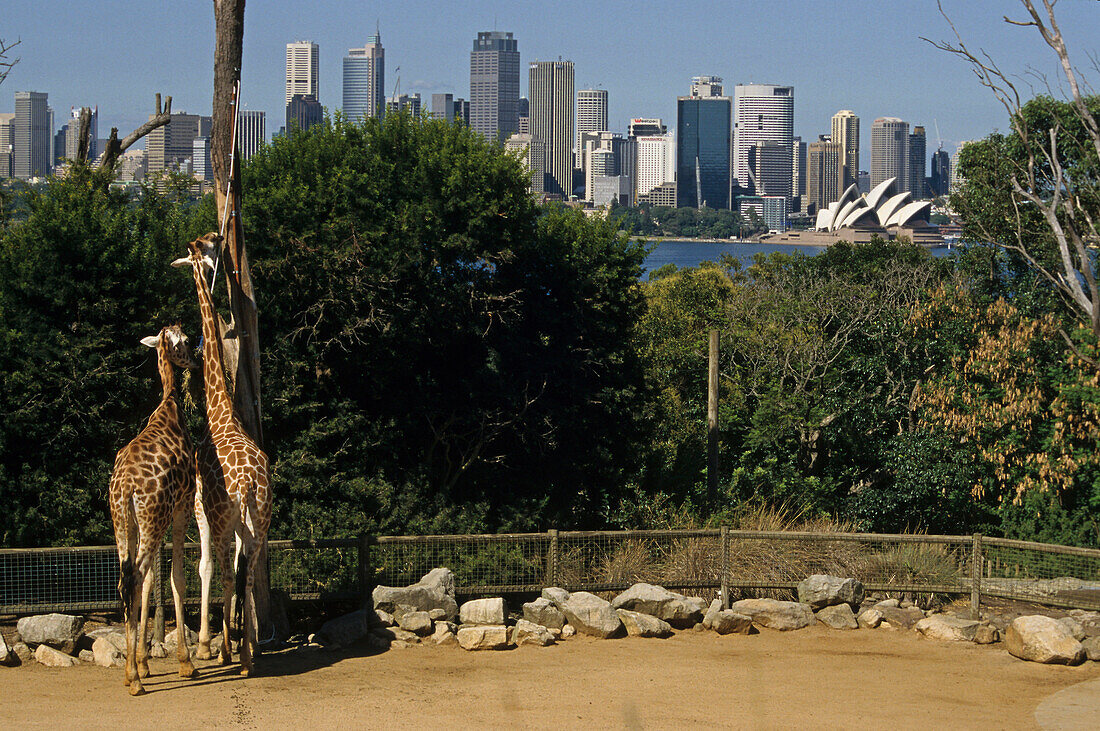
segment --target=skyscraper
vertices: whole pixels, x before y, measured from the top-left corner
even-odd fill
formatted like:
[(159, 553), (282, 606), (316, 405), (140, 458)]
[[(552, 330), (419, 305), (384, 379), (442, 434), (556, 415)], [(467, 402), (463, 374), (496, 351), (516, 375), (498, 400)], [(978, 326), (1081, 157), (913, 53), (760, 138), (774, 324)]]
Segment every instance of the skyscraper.
[(838, 188), (842, 192), (858, 181), (860, 142), (859, 144), (860, 128), (860, 119), (850, 110), (840, 110), (831, 119), (831, 140), (841, 145), (843, 154), (839, 173), (841, 177), (837, 184)]
[(572, 61), (557, 61), (539, 62), (531, 62), (529, 69), (530, 121), (532, 139), (543, 144), (546, 177), (545, 188), (546, 193), (559, 195), (567, 200), (572, 194), (574, 126), (574, 69)]
[(26, 180), (30, 178), (49, 175), (52, 169), (52, 151), (53, 141), (48, 104), (48, 94), (40, 92), (24, 91), (15, 93), (13, 172), (15, 178)]
[(774, 179), (786, 178), (786, 196), (790, 195), (792, 172), (792, 156), (790, 150), (793, 141), (794, 115), (794, 96), (793, 87), (762, 84), (736, 85), (735, 96), (734, 149), (733, 174), (740, 186), (754, 189), (760, 194), (749, 160), (750, 151), (758, 142), (771, 141), (784, 146), (787, 154), (782, 160), (777, 156), (776, 163), (784, 167), (768, 176)]
[(897, 178), (897, 186), (899, 190), (906, 190), (909, 183), (909, 124), (898, 118), (887, 117), (877, 119), (873, 122), (871, 134), (871, 158), (870, 185), (872, 189), (880, 183), (891, 178)]
[(319, 100), (319, 46), (311, 41), (299, 41), (286, 44), (286, 77), (285, 104), (289, 105), (294, 95), (299, 94), (304, 96), (311, 95), (314, 99)]
[(791, 195), (794, 197), (805, 197), (806, 193), (807, 158), (807, 146), (800, 136), (795, 136), (792, 141), (792, 188)]
[(312, 95), (295, 94), (286, 108), (285, 130), (288, 134), (295, 129), (307, 130), (313, 125), (323, 121), (323, 108), (317, 99)]
[[(938, 149), (932, 156), (931, 169), (931, 191), (933, 196), (943, 196), (948, 194), (950, 190), (950, 161), (948, 153), (942, 149)], [(0, 145), (2, 145), (2, 133), (0, 133)]]
[(652, 189), (675, 181), (675, 161), (676, 149), (674, 136), (667, 134), (667, 128), (660, 118), (635, 118), (630, 121), (628, 139), (635, 142), (634, 153), (635, 158), (634, 175), (634, 195), (636, 199), (640, 196), (648, 194)]
[(169, 123), (150, 132), (146, 137), (146, 158), (147, 172), (151, 175), (169, 169), (179, 169), (185, 161), (192, 161), (193, 166), (194, 140), (198, 137), (209, 137), (211, 132), (211, 117), (178, 112), (172, 114)]
[(692, 78), (691, 96), (677, 97), (677, 165), (676, 178), (678, 207), (693, 207), (730, 208), (730, 181), (732, 102), (730, 98), (722, 95), (722, 78), (709, 76)]
[(450, 122), (454, 120), (455, 107), (453, 94), (447, 93), (433, 93), (431, 97), (431, 108), (430, 113), (433, 118), (440, 119)]
[(520, 56), (517, 43), (511, 32), (488, 31), (480, 32), (474, 41), (470, 59), (470, 86), (471, 92), (469, 120), (470, 127), (490, 140), (503, 141), (518, 131), (520, 76)]
[(264, 111), (258, 111), (242, 110), (239, 114), (238, 122), (241, 156), (243, 160), (248, 160), (259, 151), (261, 145), (266, 139), (266, 116)]
[(384, 50), (381, 43), (380, 34), (376, 34), (368, 38), (364, 47), (349, 49), (348, 54), (343, 60), (343, 95), (342, 108), (345, 118), (353, 122), (358, 122), (365, 118), (381, 116), (384, 110), (385, 100)]
[(12, 153), (14, 142), (14, 113), (0, 113), (0, 180), (7, 179), (13, 177), (13, 166)]
[(843, 192), (838, 186), (842, 179), (840, 171), (844, 163), (845, 152), (842, 143), (822, 140), (807, 145), (807, 173), (805, 209), (809, 210), (812, 205), (814, 213), (825, 208), (831, 203), (837, 200)]
[(909, 137), (909, 171), (907, 187), (914, 201), (927, 198), (925, 187), (927, 149), (926, 134), (923, 126), (915, 126)]
[(577, 91), (576, 106), (576, 139), (574, 148), (576, 155), (575, 167), (584, 169), (586, 165), (583, 154), (582, 137), (584, 133), (608, 130), (608, 91), (600, 89), (585, 89)]

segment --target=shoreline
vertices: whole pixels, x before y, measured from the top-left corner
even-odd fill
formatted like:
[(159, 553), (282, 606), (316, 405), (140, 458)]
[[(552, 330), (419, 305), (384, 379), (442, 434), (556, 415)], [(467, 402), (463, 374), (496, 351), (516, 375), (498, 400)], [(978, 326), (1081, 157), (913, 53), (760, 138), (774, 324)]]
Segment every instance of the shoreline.
[(741, 245), (764, 245), (825, 248), (825, 246), (792, 242), (773, 242), (750, 239), (691, 238), (685, 237), (675, 237), (637, 236), (632, 238), (638, 239), (657, 244), (669, 242), (696, 243)]

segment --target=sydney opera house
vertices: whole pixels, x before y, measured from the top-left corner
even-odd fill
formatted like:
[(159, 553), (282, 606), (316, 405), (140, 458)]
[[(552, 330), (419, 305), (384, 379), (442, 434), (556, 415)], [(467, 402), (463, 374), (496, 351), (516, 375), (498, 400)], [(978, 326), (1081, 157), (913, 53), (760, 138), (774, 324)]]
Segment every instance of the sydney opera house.
[(931, 212), (931, 201), (913, 201), (909, 192), (897, 192), (897, 178), (891, 178), (882, 182), (866, 194), (861, 195), (855, 185), (850, 186), (839, 199), (818, 212), (814, 229), (807, 231), (791, 231), (781, 234), (763, 237), (760, 241), (812, 245), (828, 245), (843, 240), (855, 243), (870, 241), (873, 236), (891, 240), (900, 237), (907, 238), (920, 245), (929, 246), (941, 245), (944, 241), (937, 227), (929, 225), (928, 218)]

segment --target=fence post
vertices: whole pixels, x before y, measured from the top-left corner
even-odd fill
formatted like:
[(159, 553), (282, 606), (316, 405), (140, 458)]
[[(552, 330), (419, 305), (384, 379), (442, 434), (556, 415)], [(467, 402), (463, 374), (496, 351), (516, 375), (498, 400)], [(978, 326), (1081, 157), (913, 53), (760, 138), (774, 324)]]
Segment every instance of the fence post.
[(721, 561), (720, 598), (723, 609), (729, 609), (730, 605), (730, 601), (728, 581), (728, 526), (722, 524), (721, 529)]
[(372, 594), (371, 577), (373, 573), (371, 569), (370, 560), (370, 535), (364, 534), (359, 536), (358, 543), (358, 564), (359, 582), (362, 608), (367, 609), (371, 608), (372, 604)]
[(155, 603), (154, 626), (153, 631), (153, 641), (164, 643), (165, 636), (164, 598), (163, 593), (162, 566), (163, 546), (157, 550), (153, 568), (155, 580), (153, 592), (153, 599)]
[(548, 530), (549, 540), (549, 549), (547, 575), (547, 581), (550, 586), (558, 586), (559, 537), (557, 528)]
[(972, 619), (980, 619), (981, 585), (982, 569), (983, 565), (982, 544), (982, 533), (974, 533), (972, 539), (971, 574), (971, 603), (970, 601)]

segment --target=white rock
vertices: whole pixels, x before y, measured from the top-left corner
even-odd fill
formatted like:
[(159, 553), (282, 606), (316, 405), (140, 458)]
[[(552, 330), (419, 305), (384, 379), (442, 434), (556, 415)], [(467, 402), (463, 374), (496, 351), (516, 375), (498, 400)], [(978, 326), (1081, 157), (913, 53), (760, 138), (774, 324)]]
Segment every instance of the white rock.
[(40, 644), (34, 653), (34, 657), (39, 663), (48, 667), (70, 667), (74, 666), (78, 663), (77, 659), (71, 656), (53, 648), (46, 644)]
[(432, 621), (438, 621), (446, 619), (446, 611), (440, 608), (436, 608), (429, 611), (429, 616)]
[(650, 615), (665, 621), (674, 627), (689, 628), (703, 619), (707, 604), (699, 598), (689, 598), (656, 585), (644, 583), (636, 583), (613, 599), (612, 606), (616, 609), (624, 609)]
[(997, 643), (1000, 639), (1000, 632), (996, 627), (986, 624), (982, 624), (975, 630), (974, 643), (983, 645)]
[(506, 611), (504, 601), (501, 597), (472, 600), (467, 602), (460, 607), (459, 620), (462, 625), (501, 625), (505, 624)]
[(502, 625), (496, 626), (478, 625), (480, 626), (461, 627), (456, 634), (459, 646), (467, 650), (496, 650), (509, 648), (509, 635), (508, 628)]
[(899, 600), (895, 598), (888, 598), (877, 603), (873, 606), (877, 609), (880, 609), (884, 607), (891, 608), (899, 608), (900, 604)]
[(34, 658), (34, 654), (26, 643), (22, 642), (14, 642), (11, 648), (12, 652), (18, 659), (20, 664), (27, 663)]
[(1086, 639), (1082, 644), (1086, 652), (1087, 658), (1091, 661), (1100, 661), (1100, 636), (1094, 636)]
[(777, 630), (792, 630), (804, 628), (814, 623), (815, 619), (809, 605), (793, 602), (770, 599), (745, 599), (732, 604), (731, 608), (734, 612), (751, 617), (754, 624)]
[(721, 610), (716, 613), (712, 619), (711, 628), (720, 635), (733, 634), (751, 634), (754, 630), (751, 617), (731, 610)]
[(845, 630), (857, 629), (859, 625), (855, 616), (849, 604), (845, 603), (826, 606), (822, 608), (815, 613), (816, 618), (821, 622), (832, 629)]
[(405, 587), (377, 586), (372, 593), (374, 607), (390, 613), (399, 605), (411, 606), (416, 610), (429, 612), (433, 609), (444, 609), (446, 619), (457, 616), (457, 605), (454, 592), (455, 588), (453, 572), (445, 568), (435, 568), (423, 577), (415, 584)]
[(158, 658), (163, 658), (168, 657), (169, 654), (167, 649), (163, 643), (159, 642), (151, 642), (149, 650), (149, 657)]
[(18, 658), (8, 646), (1, 633), (0, 636), (0, 665), (14, 665), (18, 664)]
[(457, 644), (456, 631), (456, 627), (453, 623), (445, 621), (436, 621), (434, 627), (434, 631), (431, 638), (434, 644), (444, 646)]
[(711, 629), (713, 625), (713, 621), (719, 611), (723, 609), (721, 599), (713, 599), (703, 617), (701, 624), (706, 629)]
[(1088, 636), (1085, 631), (1082, 623), (1072, 616), (1066, 616), (1056, 620), (1063, 625), (1069, 633), (1075, 640), (1082, 641)]
[[(175, 655), (178, 648), (177, 633), (177, 628), (165, 634), (164, 646), (170, 655)], [(198, 634), (185, 626), (184, 629), (188, 647), (193, 649), (197, 645), (198, 639)]]
[(628, 635), (634, 637), (667, 637), (672, 634), (672, 626), (667, 622), (651, 615), (624, 609), (617, 609), (616, 612)]
[(87, 637), (92, 641), (94, 650), (94, 642), (99, 639), (104, 639), (110, 642), (124, 657), (126, 650), (126, 632), (124, 627), (111, 626), (102, 627), (87, 633)]
[(1084, 661), (1086, 654), (1084, 647), (1071, 635), (1061, 623), (1049, 617), (1038, 615), (1016, 617), (1009, 626), (1005, 636), (1006, 646), (1010, 654), (1022, 659), (1042, 663), (1076, 665)]
[(569, 624), (565, 624), (561, 630), (561, 638), (566, 639), (570, 638), (576, 635), (576, 628)]
[(92, 648), (93, 660), (95, 664), (105, 667), (119, 667), (125, 665), (125, 652), (119, 650), (115, 644), (109, 639), (105, 637), (99, 637), (94, 640)]
[(524, 645), (547, 646), (555, 643), (555, 638), (549, 629), (541, 625), (536, 624), (520, 618), (512, 630), (511, 640), (516, 646)]
[(86, 650), (80, 650), (77, 657), (82, 662), (90, 663), (94, 663), (94, 655), (92, 651), (84, 649)]
[(398, 622), (401, 629), (411, 632), (419, 636), (426, 636), (431, 634), (433, 629), (433, 624), (428, 612), (420, 611), (405, 613)]
[(546, 587), (541, 593), (541, 597), (549, 601), (560, 609), (565, 602), (570, 598), (570, 593), (562, 588), (556, 587)]
[(862, 611), (857, 617), (857, 622), (859, 626), (868, 629), (873, 629), (878, 627), (883, 621), (883, 614), (877, 609), (872, 608)]
[(534, 601), (523, 604), (523, 611), (524, 619), (532, 623), (540, 625), (550, 629), (561, 629), (566, 622), (564, 614), (548, 599), (544, 597), (540, 597)]
[[(387, 627), (393, 626), (397, 623), (395, 617), (390, 613), (382, 610), (374, 609), (373, 612), (376, 623), (371, 623), (376, 626)], [(368, 614), (368, 619), (370, 618)]]
[(609, 638), (622, 633), (622, 623), (611, 604), (589, 592), (577, 592), (570, 595), (568, 600), (560, 607), (569, 622), (578, 632), (601, 638)]
[(54, 613), (20, 618), (17, 623), (17, 629), (23, 642), (31, 646), (46, 644), (67, 653), (74, 651), (79, 640), (83, 633), (84, 617)]
[(934, 614), (918, 621), (914, 624), (914, 629), (926, 637), (944, 641), (966, 641), (971, 642), (975, 641), (977, 631), (981, 624), (975, 620), (969, 620), (943, 614)]
[(809, 604), (812, 610), (816, 611), (828, 606), (833, 606), (844, 603), (854, 608), (859, 606), (863, 600), (865, 595), (864, 588), (861, 582), (855, 579), (837, 577), (824, 574), (814, 574), (799, 583), (797, 589), (799, 602)]

